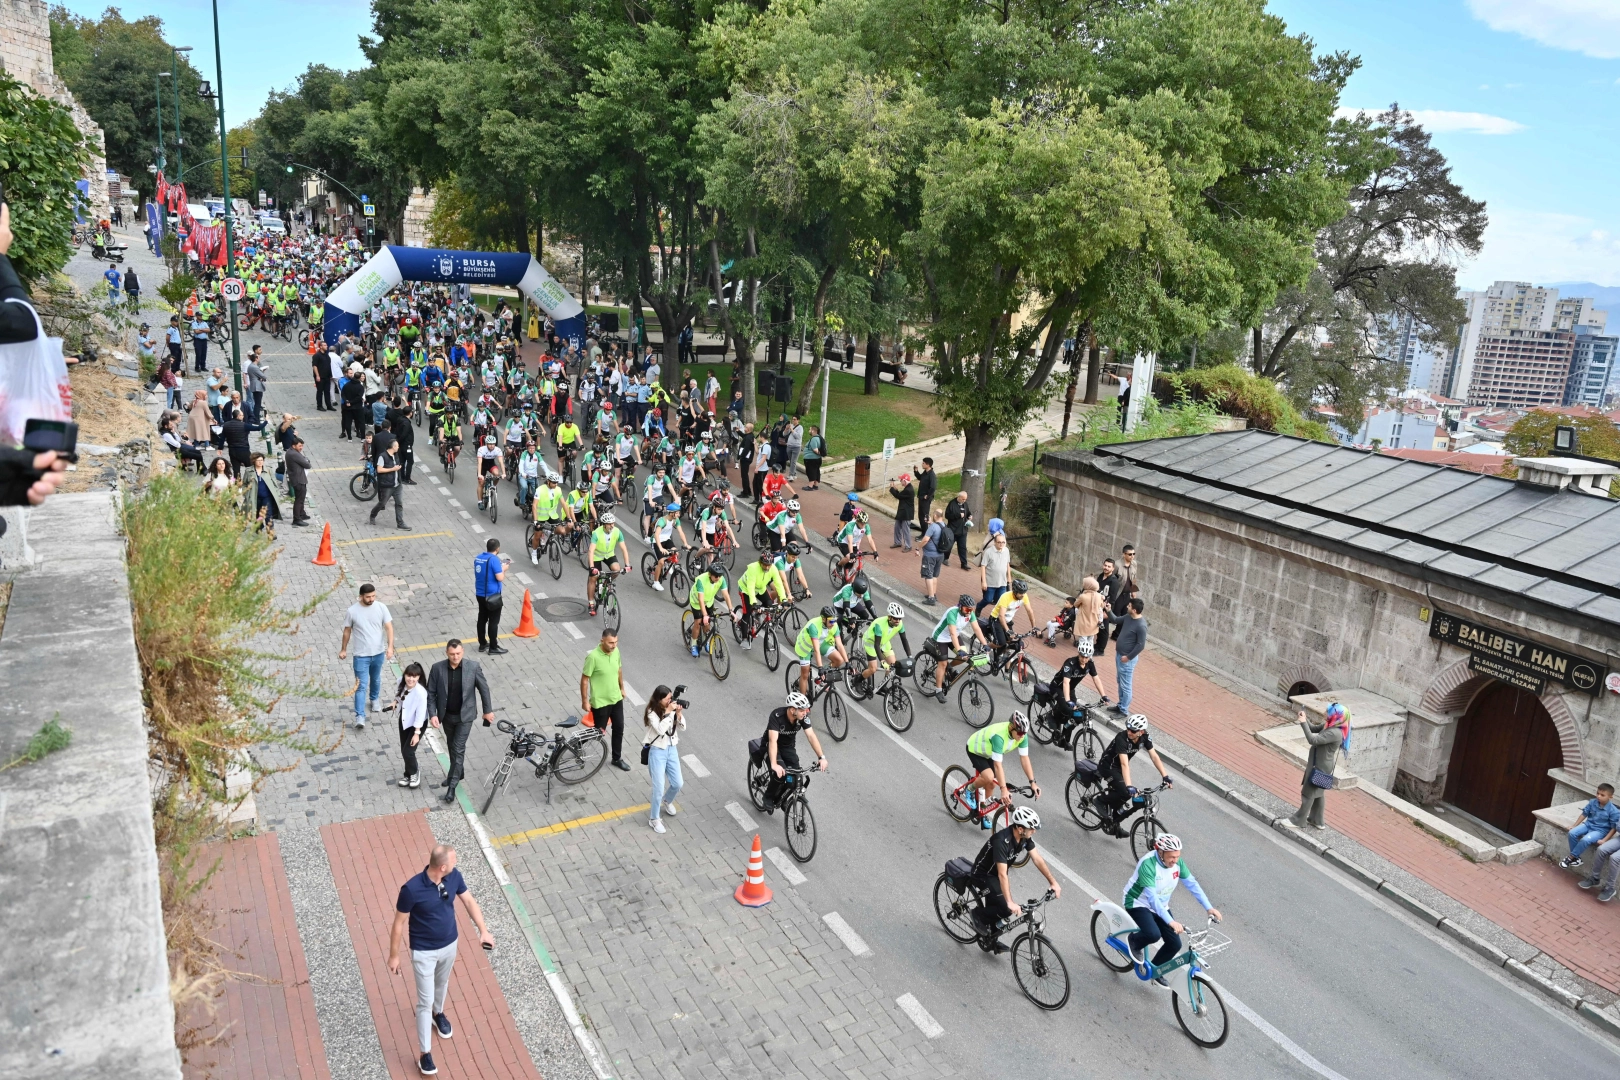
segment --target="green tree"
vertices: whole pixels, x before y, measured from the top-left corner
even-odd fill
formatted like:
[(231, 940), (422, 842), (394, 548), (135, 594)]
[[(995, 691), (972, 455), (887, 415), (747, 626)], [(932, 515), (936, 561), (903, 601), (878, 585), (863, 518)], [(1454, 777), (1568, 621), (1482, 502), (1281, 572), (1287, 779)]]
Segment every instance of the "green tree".
[(21, 279), (29, 284), (63, 267), (72, 253), (70, 242), (78, 193), (75, 185), (90, 157), (70, 112), (0, 72), (0, 174), (4, 179), (14, 241), (8, 254)]

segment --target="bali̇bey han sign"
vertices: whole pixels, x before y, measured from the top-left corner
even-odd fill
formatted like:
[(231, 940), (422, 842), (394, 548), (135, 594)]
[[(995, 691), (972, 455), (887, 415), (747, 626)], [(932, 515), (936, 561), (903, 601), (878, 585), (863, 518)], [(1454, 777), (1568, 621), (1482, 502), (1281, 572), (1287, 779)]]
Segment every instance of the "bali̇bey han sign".
[(1572, 690), (1595, 695), (1600, 692), (1606, 672), (1599, 665), (1443, 612), (1436, 611), (1430, 619), (1430, 636), (1470, 650), (1470, 669), (1539, 695), (1548, 682), (1558, 683)]

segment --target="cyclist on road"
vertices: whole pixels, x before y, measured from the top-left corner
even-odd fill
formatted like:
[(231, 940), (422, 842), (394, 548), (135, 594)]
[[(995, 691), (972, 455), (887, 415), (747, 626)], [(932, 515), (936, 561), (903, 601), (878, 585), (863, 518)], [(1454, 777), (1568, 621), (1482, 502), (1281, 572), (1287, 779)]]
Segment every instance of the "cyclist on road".
[(774, 813), (787, 786), (787, 769), (801, 769), (797, 749), (797, 734), (802, 731), (817, 755), (816, 770), (828, 772), (828, 763), (821, 745), (809, 719), (810, 703), (802, 692), (790, 692), (783, 707), (773, 710), (769, 716), (761, 750), (769, 766), (772, 777), (764, 795), (765, 813)]
[(622, 533), (617, 527), (615, 515), (610, 512), (603, 512), (600, 518), (600, 524), (589, 537), (591, 566), (587, 590), (589, 601), (589, 612), (593, 617), (596, 613), (597, 580), (602, 570), (617, 571), (629, 562), (629, 552)]
[(678, 503), (669, 503), (664, 509), (662, 515), (655, 519), (651, 531), (651, 541), (656, 559), (654, 566), (654, 580), (652, 586), (656, 591), (664, 591), (662, 580), (667, 558), (676, 553), (675, 536), (679, 536), (681, 550), (691, 547), (680, 521), (680, 507)]
[(871, 545), (871, 553), (875, 560), (878, 556), (877, 546), (870, 532), (868, 512), (862, 510), (838, 529), (834, 537), (843, 556), (840, 565), (841, 571), (847, 572), (863, 542)]
[(1084, 680), (1089, 677), (1093, 687), (1100, 697), (1099, 705), (1107, 705), (1108, 699), (1102, 690), (1093, 657), (1094, 647), (1091, 637), (1082, 636), (1077, 641), (1077, 654), (1066, 659), (1053, 679), (1059, 686), (1061, 699), (1072, 707), (1077, 704), (1075, 694)]
[(1108, 791), (1098, 797), (1097, 806), (1108, 813), (1104, 820), (1104, 831), (1117, 838), (1123, 838), (1126, 834), (1119, 826), (1127, 801), (1137, 796), (1137, 788), (1131, 784), (1130, 760), (1139, 750), (1146, 750), (1167, 787), (1172, 786), (1172, 781), (1147, 732), (1147, 718), (1140, 714), (1133, 714), (1127, 719), (1124, 730), (1114, 737), (1103, 752), (1098, 769), (1108, 785)]
[(892, 602), (887, 607), (885, 615), (869, 623), (861, 635), (860, 644), (865, 663), (863, 674), (867, 680), (874, 680), (879, 661), (889, 668), (897, 662), (892, 645), (893, 638), (899, 635), (907, 658), (911, 657), (911, 651), (904, 627), (904, 610), (900, 604)]
[(563, 523), (567, 514), (566, 498), (560, 487), (560, 476), (548, 469), (542, 486), (535, 493), (532, 505), (532, 517), (535, 525), (530, 552), (532, 564), (539, 565), (539, 546), (548, 527), (554, 529)]
[(795, 653), (801, 663), (798, 679), (799, 693), (808, 694), (811, 668), (826, 667), (839, 668), (847, 659), (838, 638), (837, 629), (837, 612), (831, 605), (823, 607), (819, 615), (807, 621), (798, 634), (795, 644)]
[(494, 498), (494, 490), (489, 481), (490, 476), (497, 482), (504, 477), (504, 462), (502, 453), (494, 435), (487, 435), (478, 451), (480, 484), (480, 495), (478, 506), (480, 510), (487, 509), (487, 501)]
[(1028, 596), (1028, 583), (1021, 579), (1014, 579), (1008, 592), (1004, 593), (992, 607), (984, 621), (985, 627), (993, 637), (998, 648), (1006, 648), (1009, 636), (1015, 632), (1014, 625), (1018, 611), (1022, 608), (1029, 621), (1029, 626), (1032, 631), (1037, 627), (1032, 601)]
[(1022, 914), (1022, 907), (1011, 900), (1009, 877), (1010, 864), (1026, 851), (1030, 853), (1032, 863), (1045, 878), (1055, 898), (1061, 895), (1061, 888), (1042, 855), (1035, 847), (1033, 835), (1040, 827), (1039, 815), (1030, 807), (1021, 805), (1012, 812), (1010, 825), (990, 837), (974, 860), (973, 875), (975, 882), (989, 892), (982, 906), (974, 909), (973, 918), (981, 932), (989, 937), (992, 951), (1000, 956), (1010, 950), (999, 941), (1001, 920)]
[(874, 602), (870, 589), (869, 581), (864, 573), (857, 573), (851, 582), (841, 587), (831, 598), (831, 604), (842, 613), (848, 613), (860, 619), (872, 620), (874, 612)]
[[(1016, 750), (1020, 757), (1022, 768), (1038, 800), (1042, 791), (1035, 778), (1029, 754), (1028, 723), (1024, 712), (1014, 710), (1006, 722), (989, 725), (976, 731), (966, 742), (966, 751), (974, 772), (973, 789), (978, 795), (971, 803), (975, 808), (988, 806), (995, 801), (998, 788), (1011, 802), (1011, 794), (1007, 787), (1003, 758), (1006, 753)], [(987, 815), (981, 820), (985, 829), (991, 828), (991, 818)]]
[(968, 629), (981, 644), (986, 643), (978, 621), (973, 617), (974, 597), (965, 593), (959, 595), (957, 605), (946, 611), (934, 628), (923, 649), (938, 660), (935, 670), (935, 695), (942, 704), (947, 698), (943, 686), (948, 662), (952, 656), (965, 656), (968, 648), (963, 642), (963, 632)]
[(706, 572), (698, 575), (691, 584), (688, 597), (689, 606), (695, 614), (687, 640), (691, 655), (694, 659), (699, 656), (699, 643), (702, 633), (711, 626), (713, 605), (717, 602), (723, 603), (725, 612), (731, 610), (731, 599), (725, 578), (724, 564), (716, 560), (708, 565)]
[(774, 564), (785, 582), (790, 583), (796, 578), (805, 600), (813, 598), (804, 569), (799, 558), (803, 550), (797, 542), (789, 541), (785, 548), (775, 557)]
[[(756, 562), (749, 564), (738, 580), (738, 605), (735, 616), (744, 621), (740, 624), (746, 629), (751, 629), (750, 617), (757, 608), (773, 603), (784, 602), (790, 597), (786, 582), (775, 565), (770, 551), (761, 552)], [(742, 647), (746, 651), (752, 648), (752, 636), (751, 632), (742, 640)]]
[(462, 442), (461, 427), (458, 417), (452, 412), (447, 411), (443, 415), (438, 439), (440, 464), (447, 464), (449, 457), (460, 449)]
[[(1219, 922), (1222, 917), (1220, 911), (1212, 905), (1187, 865), (1182, 861), (1183, 845), (1177, 836), (1165, 832), (1157, 837), (1154, 848), (1140, 859), (1122, 897), (1122, 905), (1136, 922), (1140, 930), (1130, 935), (1127, 942), (1132, 960), (1139, 965), (1145, 963), (1145, 949), (1156, 942), (1163, 942), (1151, 960), (1155, 966), (1166, 964), (1179, 953), (1184, 925), (1174, 919), (1169, 906), (1171, 896), (1178, 884), (1184, 884), (1209, 915)], [(1153, 980), (1163, 986), (1169, 985), (1163, 976), (1156, 975)]]

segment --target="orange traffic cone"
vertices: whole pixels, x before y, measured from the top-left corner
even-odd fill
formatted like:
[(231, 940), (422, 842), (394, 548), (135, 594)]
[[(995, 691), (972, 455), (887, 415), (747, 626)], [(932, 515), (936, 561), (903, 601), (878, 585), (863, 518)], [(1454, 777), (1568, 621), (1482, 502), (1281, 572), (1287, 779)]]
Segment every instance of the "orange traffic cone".
[(513, 636), (523, 638), (539, 637), (540, 631), (535, 622), (530, 591), (525, 588), (519, 624), (512, 632)]
[(774, 895), (764, 881), (762, 852), (759, 834), (754, 837), (747, 871), (744, 883), (735, 890), (734, 897), (741, 905), (752, 907), (761, 907), (770, 903)]
[(313, 561), (314, 565), (329, 566), (335, 565), (336, 561), (333, 553), (332, 546), (330, 522), (326, 522), (323, 527), (323, 532), (318, 552)]

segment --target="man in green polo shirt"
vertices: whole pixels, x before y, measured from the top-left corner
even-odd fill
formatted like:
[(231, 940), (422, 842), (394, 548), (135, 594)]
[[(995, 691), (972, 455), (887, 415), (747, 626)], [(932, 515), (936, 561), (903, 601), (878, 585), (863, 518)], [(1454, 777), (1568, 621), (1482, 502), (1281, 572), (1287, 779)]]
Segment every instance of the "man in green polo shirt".
[(616, 631), (604, 629), (598, 646), (588, 653), (582, 671), (580, 686), (582, 709), (593, 714), (594, 725), (605, 734), (608, 723), (612, 725), (611, 740), (612, 764), (627, 772), (631, 767), (622, 758), (624, 724), (624, 686), (621, 669), (622, 654), (618, 651)]

